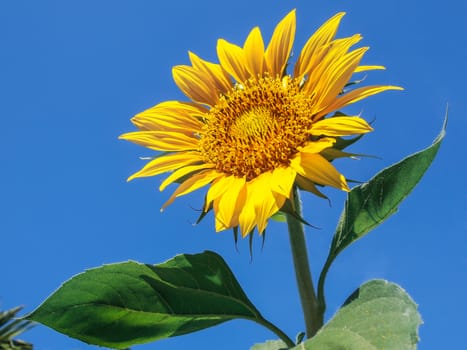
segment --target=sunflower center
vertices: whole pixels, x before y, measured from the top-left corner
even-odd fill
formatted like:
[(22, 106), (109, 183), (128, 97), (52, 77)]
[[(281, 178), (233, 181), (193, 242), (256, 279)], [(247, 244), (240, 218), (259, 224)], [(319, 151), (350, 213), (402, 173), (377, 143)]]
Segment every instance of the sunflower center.
[(257, 137), (262, 137), (266, 135), (268, 131), (272, 129), (274, 121), (274, 117), (271, 115), (269, 110), (264, 108), (259, 107), (251, 110), (247, 111), (239, 116), (233, 123), (230, 130), (232, 136), (241, 139), (245, 139)]
[(312, 122), (311, 103), (310, 98), (301, 93), (298, 82), (288, 76), (280, 79), (266, 76), (258, 79), (251, 79), (242, 85), (238, 85), (227, 94), (222, 96), (217, 104), (210, 111), (205, 121), (205, 125), (201, 133), (199, 152), (203, 155), (205, 162), (215, 164), (218, 171), (250, 180), (265, 172), (281, 166), (288, 166), (293, 156), (298, 152), (297, 148), (305, 144), (309, 138), (309, 130)]

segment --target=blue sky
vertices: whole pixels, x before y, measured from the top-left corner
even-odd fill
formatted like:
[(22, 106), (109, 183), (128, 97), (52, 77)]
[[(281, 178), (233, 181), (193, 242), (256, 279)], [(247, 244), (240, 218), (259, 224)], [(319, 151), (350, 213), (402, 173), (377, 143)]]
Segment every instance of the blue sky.
[[(214, 61), (216, 40), (221, 37), (241, 45), (249, 31), (258, 24), (267, 40), (277, 22), (293, 8), (297, 8), (296, 52), (318, 26), (338, 11), (347, 11), (338, 36), (361, 33), (370, 49), (363, 63), (385, 65), (388, 70), (371, 72), (366, 82), (401, 85), (406, 91), (382, 93), (345, 109), (374, 121), (375, 132), (365, 137), (351, 150), (377, 155), (382, 159), (342, 160), (336, 166), (350, 178), (366, 180), (381, 169), (430, 144), (441, 127), (447, 103), (451, 109), (447, 137), (434, 164), (407, 201), (402, 204), (399, 213), (339, 256), (328, 276), (328, 319), (353, 290), (370, 278), (384, 278), (402, 285), (418, 303), (425, 324), (420, 328), (420, 350), (463, 347), (467, 306), (467, 236), (465, 176), (467, 168), (464, 154), (467, 110), (465, 92), (467, 48), (465, 44), (467, 3), (460, 1), (418, 3), (400, 0), (380, 2), (366, 0), (313, 2), (309, 1), (166, 1), (44, 1), (3, 0), (0, 4), (0, 88), (3, 136), (0, 140), (0, 217), (1, 255), (0, 310), (23, 304), (29, 312), (71, 276), (93, 266), (132, 259), (147, 263), (159, 263), (181, 252), (194, 253), (209, 249), (224, 256), (253, 302), (270, 319), (294, 337), (303, 327), (285, 226), (279, 223), (270, 224), (264, 249), (257, 238), (251, 263), (246, 240), (239, 242), (237, 253), (230, 232), (214, 233), (212, 215), (193, 228), (203, 197), (203, 190), (178, 200), (162, 214), (158, 210), (174, 188), (162, 193), (156, 190), (163, 176), (126, 183), (125, 178), (145, 164), (138, 157), (151, 156), (151, 151), (117, 139), (119, 134), (133, 130), (129, 117), (159, 102), (171, 99), (186, 99), (172, 81), (171, 66), (188, 63), (187, 50)], [(275, 336), (248, 321), (234, 321), (202, 332), (141, 346), (134, 349), (178, 349), (183, 348), (242, 349)], [(307, 236), (315, 277), (323, 263), (345, 196), (336, 190), (326, 189), (333, 205), (304, 194), (305, 217), (321, 230), (308, 229)], [(40, 350), (94, 349), (89, 346), (39, 325), (23, 337)]]

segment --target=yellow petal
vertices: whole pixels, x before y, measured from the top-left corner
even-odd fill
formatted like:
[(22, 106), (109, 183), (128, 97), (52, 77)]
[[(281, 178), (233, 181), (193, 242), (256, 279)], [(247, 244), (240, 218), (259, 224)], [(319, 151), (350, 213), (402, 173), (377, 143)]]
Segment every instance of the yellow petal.
[(231, 228), (238, 225), (238, 220), (239, 214), (244, 204), (246, 195), (245, 180), (244, 178), (235, 177), (233, 182), (231, 186), (219, 197), (214, 201), (213, 209), (214, 209), (216, 220), (223, 224), (221, 225), (226, 228)]
[(223, 39), (219, 39), (217, 46), (217, 52), (220, 63), (223, 68), (232, 76), (239, 82), (243, 82), (247, 80), (250, 76), (246, 68), (247, 64), (245, 56), (243, 49), (236, 45), (230, 43)]
[(383, 66), (379, 65), (361, 65), (356, 68), (354, 72), (356, 73), (371, 70), (383, 70), (387, 69)]
[(178, 197), (187, 194), (208, 184), (213, 181), (219, 177), (223, 175), (212, 168), (208, 170), (202, 171), (192, 176), (185, 181), (181, 184), (179, 186), (174, 192), (169, 199), (164, 204), (161, 209), (161, 211), (169, 205)]
[(186, 166), (175, 171), (164, 180), (161, 184), (159, 188), (160, 191), (163, 191), (167, 186), (185, 176), (195, 172), (209, 168), (214, 168), (215, 165), (207, 163), (203, 163), (203, 164), (196, 165)]
[(232, 83), (228, 74), (222, 67), (221, 65), (212, 63), (207, 61), (203, 60), (193, 53), (189, 51), (189, 56), (191, 61), (194, 68), (198, 70), (204, 75), (206, 79), (209, 79), (211, 83), (216, 89), (220, 93), (224, 94), (231, 90), (232, 86)]
[(359, 117), (345, 116), (340, 117), (333, 117), (320, 120), (312, 124), (311, 130), (308, 132), (312, 135), (319, 136), (323, 135), (336, 137), (341, 136), (345, 136), (355, 134), (362, 134), (367, 133), (374, 130), (364, 119)]
[(266, 176), (262, 181), (258, 181), (253, 184), (250, 187), (254, 186), (258, 188), (253, 192), (257, 192), (257, 196), (263, 196), (263, 200), (257, 201), (255, 204), (255, 208), (257, 227), (258, 232), (261, 234), (263, 233), (267, 225), (268, 219), (274, 214), (280, 210), (284, 203), (286, 198), (278, 193), (274, 192), (269, 189), (270, 185), (270, 178), (268, 181)]
[(271, 190), (277, 193), (282, 195), (287, 198), (290, 198), (291, 189), (295, 180), (296, 172), (293, 168), (289, 167), (278, 167), (272, 171), (272, 175), (270, 180)]
[(288, 60), (289, 59), (295, 36), (296, 22), (295, 10), (293, 10), (288, 14), (286, 15), (276, 27), (265, 53), (265, 59), (271, 76), (274, 77), (277, 75), (282, 76), (283, 73)]
[(351, 91), (339, 97), (331, 104), (323, 110), (319, 112), (316, 117), (318, 118), (331, 112), (342, 108), (348, 105), (356, 102), (372, 95), (374, 95), (384, 91), (391, 90), (403, 90), (403, 88), (396, 86), (366, 86)]
[(193, 103), (174, 101), (165, 101), (134, 116), (131, 120), (140, 130), (165, 131), (177, 131), (188, 135), (200, 130), (204, 125), (200, 119), (209, 111), (198, 105)]
[(257, 26), (250, 33), (245, 42), (244, 47), (244, 51), (246, 63), (246, 67), (250, 75), (254, 77), (260, 76), (263, 74), (265, 65), (264, 58), (264, 45), (260, 30)]
[(218, 100), (219, 94), (216, 89), (211, 83), (210, 79), (206, 79), (204, 75), (192, 67), (180, 65), (173, 67), (172, 72), (174, 80), (177, 85), (182, 91), (187, 96), (194, 101), (212, 106), (214, 106)]
[(321, 96), (321, 91), (330, 83), (325, 76), (334, 71), (336, 66), (346, 57), (350, 48), (361, 40), (361, 35), (357, 34), (350, 37), (338, 39), (334, 40), (318, 53), (320, 54), (319, 61), (312, 62), (314, 67), (310, 68), (309, 75), (303, 87), (304, 92), (315, 96), (318, 100)]
[(246, 183), (246, 195), (245, 204), (243, 207), (239, 216), (239, 223), (242, 236), (244, 237), (250, 233), (256, 225), (260, 235), (266, 227), (268, 219), (282, 207), (287, 197), (271, 190), (271, 184), (272, 172), (267, 172)]
[(326, 160), (325, 158), (318, 154), (306, 153), (300, 153), (291, 161), (291, 165), (297, 172), (297, 173), (309, 179), (318, 184), (330, 186), (346, 191), (350, 190), (343, 175), (338, 172), (331, 163)]
[(175, 118), (171, 116), (158, 115), (160, 116), (153, 116), (149, 118), (143, 117), (138, 118), (137, 120), (133, 120), (133, 122), (140, 130), (153, 131), (158, 131), (177, 132), (182, 133), (188, 136), (192, 136), (197, 133), (199, 133), (202, 127), (202, 123), (198, 126), (194, 127), (191, 122), (185, 123), (183, 117), (179, 118)]
[(332, 66), (328, 70), (323, 76), (323, 78), (327, 83), (321, 91), (319, 91), (320, 97), (316, 102), (319, 106), (323, 106), (325, 107), (335, 100), (338, 95), (342, 92), (346, 84), (348, 83), (356, 68), (359, 64), (364, 54), (369, 49), (364, 47), (351, 52), (344, 56)]
[(202, 162), (202, 158), (198, 152), (181, 152), (173, 154), (156, 158), (147, 163), (143, 168), (129, 177), (127, 181), (129, 181), (135, 178), (144, 177), (155, 176), (165, 172), (169, 171), (189, 165), (198, 162)]
[(174, 113), (192, 116), (201, 116), (208, 112), (209, 110), (199, 104), (191, 102), (173, 101), (165, 101), (160, 103), (154, 107), (154, 111), (163, 111), (167, 113)]
[(296, 62), (294, 70), (294, 76), (300, 79), (311, 71), (314, 65), (313, 63), (316, 62), (313, 58), (317, 53), (318, 49), (328, 44), (334, 38), (342, 18), (345, 14), (344, 12), (340, 12), (327, 21), (312, 35), (304, 46)]
[(205, 206), (205, 210), (206, 212), (209, 208), (212, 202), (213, 201), (226, 192), (229, 187), (232, 186), (233, 182), (235, 181), (235, 177), (232, 175), (228, 176), (223, 176), (219, 178), (215, 181), (213, 183), (210, 187), (208, 191), (206, 197)]
[(322, 151), (327, 148), (332, 147), (336, 141), (335, 139), (327, 137), (324, 137), (316, 141), (311, 141), (309, 142), (304, 146), (300, 148), (299, 147), (299, 151), (303, 153), (318, 153)]
[(197, 139), (178, 132), (154, 131), (137, 131), (124, 134), (119, 136), (119, 139), (123, 139), (158, 151), (181, 151), (196, 150), (198, 146), (198, 141)]
[(254, 200), (251, 196), (249, 186), (247, 182), (246, 187), (247, 190), (245, 204), (242, 209), (239, 215), (239, 222), (240, 230), (242, 237), (246, 237), (254, 228), (256, 225), (256, 218), (255, 207), (253, 201)]
[(228, 229), (230, 228), (224, 224), (216, 215), (215, 217), (215, 231), (218, 232)]

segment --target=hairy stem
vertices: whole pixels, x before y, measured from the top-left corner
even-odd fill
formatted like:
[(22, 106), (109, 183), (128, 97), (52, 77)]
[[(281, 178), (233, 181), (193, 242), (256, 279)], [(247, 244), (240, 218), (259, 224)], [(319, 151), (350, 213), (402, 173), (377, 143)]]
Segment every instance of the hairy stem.
[[(323, 313), (316, 296), (311, 275), (306, 244), (303, 224), (298, 218), (291, 214), (287, 214), (287, 220), (292, 254), (298, 289), (305, 321), (306, 333), (307, 338), (313, 337), (323, 324)], [(293, 193), (293, 202), (295, 213), (301, 217), (301, 205), (298, 190), (294, 186)]]

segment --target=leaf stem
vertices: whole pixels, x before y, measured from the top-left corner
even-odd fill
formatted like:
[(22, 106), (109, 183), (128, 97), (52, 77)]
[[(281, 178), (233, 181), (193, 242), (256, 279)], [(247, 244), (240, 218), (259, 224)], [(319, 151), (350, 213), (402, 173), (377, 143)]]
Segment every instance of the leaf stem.
[(276, 326), (270, 322), (263, 318), (259, 318), (261, 319), (254, 319), (254, 321), (258, 323), (267, 328), (274, 333), (286, 344), (288, 348), (292, 348), (296, 345), (293, 340), (292, 340), (280, 329)]
[(324, 290), (325, 281), (327, 274), (328, 271), (334, 259), (335, 258), (330, 256), (329, 254), (328, 258), (325, 263), (320, 274), (318, 282), (317, 291), (318, 302), (320, 306), (321, 310), (321, 314), (322, 312), (323, 316), (326, 309), (326, 304)]
[[(311, 274), (305, 238), (303, 223), (291, 214), (286, 214), (289, 232), (289, 236), (298, 289), (305, 321), (306, 333), (307, 338), (313, 337), (323, 324), (323, 313), (319, 303), (316, 297)], [(301, 204), (297, 187), (293, 187), (293, 205), (296, 214), (301, 218)]]

